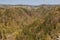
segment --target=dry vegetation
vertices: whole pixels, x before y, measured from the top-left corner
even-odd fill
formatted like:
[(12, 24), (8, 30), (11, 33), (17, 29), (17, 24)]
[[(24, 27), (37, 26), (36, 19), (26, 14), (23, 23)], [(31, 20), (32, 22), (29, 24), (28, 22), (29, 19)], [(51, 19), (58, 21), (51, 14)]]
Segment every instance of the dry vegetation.
[(48, 6), (40, 5), (42, 6), (35, 6), (37, 7), (31, 6), (2, 6), (4, 7), (0, 6), (0, 40), (57, 40), (57, 39), (60, 34), (60, 6), (59, 5), (53, 6), (49, 5), (51, 6), (46, 5)]

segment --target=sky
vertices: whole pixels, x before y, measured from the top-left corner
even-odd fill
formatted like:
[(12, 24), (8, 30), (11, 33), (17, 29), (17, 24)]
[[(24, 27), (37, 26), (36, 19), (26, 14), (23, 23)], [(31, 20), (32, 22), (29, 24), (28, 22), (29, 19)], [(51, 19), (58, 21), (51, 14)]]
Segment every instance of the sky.
[(32, 5), (36, 5), (47, 4), (60, 4), (60, 0), (0, 0), (0, 4), (14, 4), (12, 5), (21, 4)]

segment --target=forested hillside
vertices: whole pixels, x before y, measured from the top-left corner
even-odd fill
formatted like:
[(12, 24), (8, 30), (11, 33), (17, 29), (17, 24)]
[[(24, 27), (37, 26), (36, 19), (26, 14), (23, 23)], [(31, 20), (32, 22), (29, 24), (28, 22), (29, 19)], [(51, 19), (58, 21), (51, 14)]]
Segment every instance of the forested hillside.
[(29, 6), (25, 5), (27, 6), (23, 5), (15, 5), (17, 6), (9, 5), (11, 6), (5, 5), (0, 5), (0, 40), (57, 40), (59, 38), (60, 34), (60, 5), (47, 5), (33, 6)]

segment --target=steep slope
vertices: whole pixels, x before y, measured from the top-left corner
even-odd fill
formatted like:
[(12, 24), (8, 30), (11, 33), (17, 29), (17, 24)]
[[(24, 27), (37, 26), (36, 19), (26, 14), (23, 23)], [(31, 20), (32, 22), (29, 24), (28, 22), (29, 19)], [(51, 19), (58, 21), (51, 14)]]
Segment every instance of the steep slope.
[(60, 32), (60, 6), (58, 5), (53, 5), (55, 6), (50, 5), (46, 5), (36, 6), (24, 6), (20, 5), (22, 6), (19, 5), (15, 6), (11, 5), (13, 6), (9, 5), (11, 6), (5, 5), (4, 6), (0, 6), (0, 39), (5, 40), (5, 39), (8, 40), (53, 40), (51, 39), (56, 40), (57, 40), (58, 36), (59, 38)]

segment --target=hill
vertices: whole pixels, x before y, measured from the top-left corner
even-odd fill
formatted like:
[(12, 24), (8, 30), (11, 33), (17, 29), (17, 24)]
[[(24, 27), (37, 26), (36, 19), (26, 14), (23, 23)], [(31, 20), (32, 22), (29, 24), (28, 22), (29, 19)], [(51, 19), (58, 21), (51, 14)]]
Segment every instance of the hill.
[(24, 5), (0, 5), (0, 39), (3, 40), (57, 40), (58, 37), (59, 39), (60, 33), (60, 5), (42, 5), (38, 6)]

